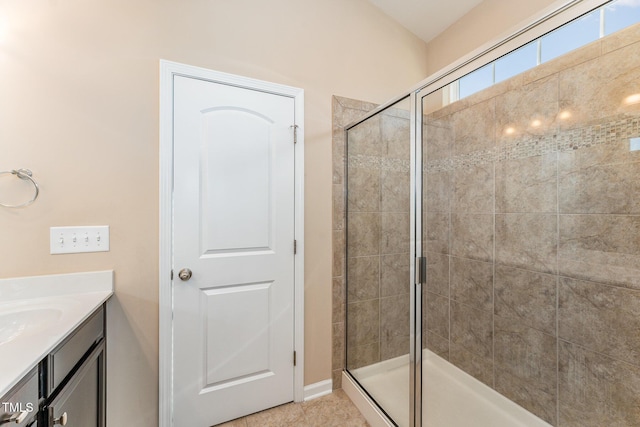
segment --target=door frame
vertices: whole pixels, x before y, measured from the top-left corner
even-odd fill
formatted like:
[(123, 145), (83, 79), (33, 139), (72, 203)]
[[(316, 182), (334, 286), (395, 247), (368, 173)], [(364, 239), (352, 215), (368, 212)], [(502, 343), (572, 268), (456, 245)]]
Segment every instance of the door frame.
[(173, 212), (172, 208), (173, 186), (173, 86), (174, 76), (178, 75), (290, 97), (294, 99), (295, 123), (298, 127), (294, 158), (294, 220), (295, 224), (294, 235), (297, 242), (297, 251), (294, 261), (294, 348), (298, 360), (294, 368), (294, 401), (301, 402), (304, 398), (304, 204), (304, 89), (243, 77), (161, 59), (160, 64), (159, 157), (159, 360), (159, 427), (173, 427), (173, 368), (172, 309), (173, 305), (172, 292), (172, 247)]

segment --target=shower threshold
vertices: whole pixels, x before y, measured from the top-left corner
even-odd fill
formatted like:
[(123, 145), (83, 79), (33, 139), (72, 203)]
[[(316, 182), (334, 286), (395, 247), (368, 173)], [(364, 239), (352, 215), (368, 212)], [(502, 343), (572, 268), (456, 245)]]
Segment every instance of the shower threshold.
[[(552, 426), (429, 350), (423, 350), (423, 427), (550, 427)], [(400, 427), (409, 427), (409, 355), (399, 357), (368, 366), (352, 370), (351, 374), (384, 409)], [(351, 377), (343, 371), (343, 388), (363, 414), (372, 427), (394, 426)]]

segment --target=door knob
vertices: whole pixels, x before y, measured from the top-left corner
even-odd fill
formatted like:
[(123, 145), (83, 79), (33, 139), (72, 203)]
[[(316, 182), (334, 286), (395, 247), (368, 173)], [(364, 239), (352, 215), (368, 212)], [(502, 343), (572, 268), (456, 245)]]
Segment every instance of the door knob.
[(62, 426), (65, 426), (67, 423), (67, 414), (65, 411), (60, 417), (53, 420), (53, 425), (57, 425), (58, 424)]
[(192, 276), (192, 272), (191, 270), (187, 268), (184, 268), (180, 270), (178, 274), (179, 278), (183, 281), (188, 281)]

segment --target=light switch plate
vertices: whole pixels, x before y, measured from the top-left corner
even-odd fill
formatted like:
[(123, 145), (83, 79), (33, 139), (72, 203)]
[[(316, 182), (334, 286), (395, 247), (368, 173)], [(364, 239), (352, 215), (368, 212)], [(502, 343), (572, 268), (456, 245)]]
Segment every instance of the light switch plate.
[(77, 227), (50, 227), (50, 254), (60, 254), (90, 252), (104, 252), (109, 251), (110, 244), (109, 235), (109, 226), (81, 226)]

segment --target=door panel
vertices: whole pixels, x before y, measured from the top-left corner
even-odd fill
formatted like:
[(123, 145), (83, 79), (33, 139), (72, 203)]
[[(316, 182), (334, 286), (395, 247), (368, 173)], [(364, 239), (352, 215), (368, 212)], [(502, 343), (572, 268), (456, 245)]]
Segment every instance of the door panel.
[(242, 285), (204, 290), (203, 295), (207, 305), (205, 313), (207, 352), (207, 387), (227, 387), (238, 381), (247, 381), (258, 375), (273, 375), (269, 361), (269, 329), (270, 293), (272, 283)]
[(294, 147), (292, 126), (295, 122), (294, 98), (177, 75), (174, 79), (174, 271), (189, 268), (194, 273), (189, 281), (181, 281), (176, 275), (173, 283), (174, 305), (174, 425), (203, 427), (220, 423), (293, 400), (294, 270)]
[(203, 141), (201, 158), (203, 162), (201, 182), (202, 194), (203, 245), (204, 253), (209, 254), (270, 248), (273, 230), (270, 187), (273, 181), (272, 173), (273, 167), (271, 129), (273, 123), (267, 118), (250, 111), (234, 109), (216, 109), (202, 115)]

